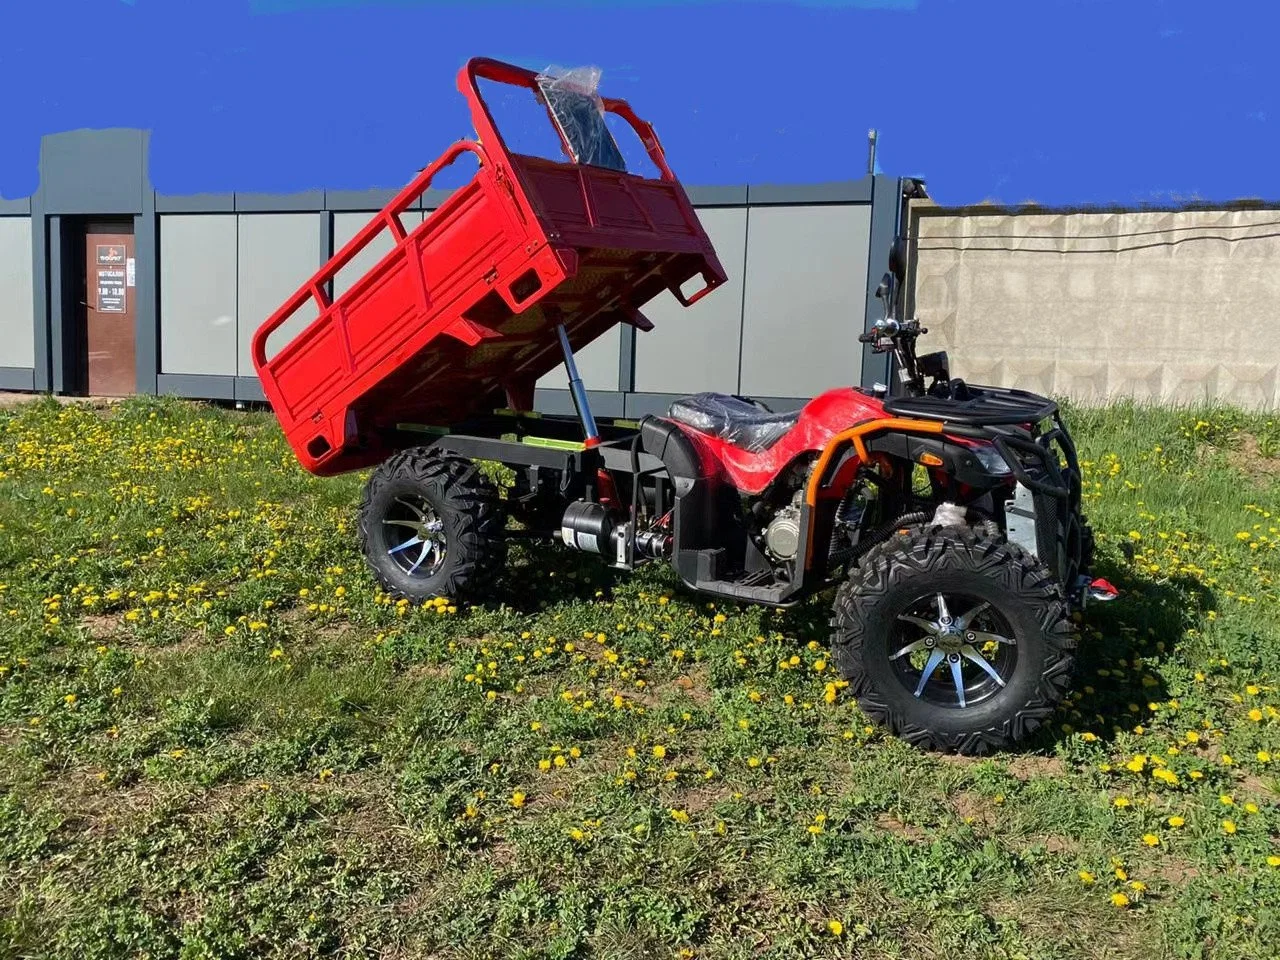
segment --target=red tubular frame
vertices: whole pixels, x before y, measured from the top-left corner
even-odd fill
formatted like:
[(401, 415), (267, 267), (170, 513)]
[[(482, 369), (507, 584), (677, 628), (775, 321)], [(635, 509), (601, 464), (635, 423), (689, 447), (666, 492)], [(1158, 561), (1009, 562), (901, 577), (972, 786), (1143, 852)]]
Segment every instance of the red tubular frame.
[(266, 344), (268, 337), (309, 300), (314, 300), (320, 314), (333, 305), (324, 287), (384, 229), (390, 229), (398, 248), (408, 236), (398, 217), (428, 189), (435, 176), (465, 152), (475, 153), (482, 167), (489, 162), (482, 146), (477, 142), (463, 139), (454, 143), (435, 161), (427, 167), (386, 206), (380, 215), (363, 228), (301, 288), (258, 328), (251, 341), (252, 360), (259, 373), (267, 363)]

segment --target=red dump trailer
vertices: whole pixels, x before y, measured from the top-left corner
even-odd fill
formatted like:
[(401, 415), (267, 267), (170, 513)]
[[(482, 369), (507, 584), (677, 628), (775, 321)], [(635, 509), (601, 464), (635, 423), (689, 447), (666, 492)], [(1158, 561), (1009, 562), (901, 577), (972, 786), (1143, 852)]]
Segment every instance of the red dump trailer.
[[(513, 65), (477, 57), (461, 68), (456, 81), (470, 108), (476, 139), (457, 141), (423, 171), (263, 324), (252, 340), (252, 356), (265, 393), (302, 465), (316, 474), (331, 475), (380, 462), (397, 447), (397, 423), (453, 424), (494, 408), (530, 410), (536, 380), (563, 362), (558, 326), (575, 351), (621, 322), (650, 328), (639, 307), (665, 289), (689, 305), (725, 281), (724, 271), (652, 128), (622, 100), (603, 98)], [(564, 163), (515, 153), (508, 149), (478, 86), (481, 79), (530, 89), (542, 101), (565, 149)], [(468, 153), (479, 161), (475, 176), (408, 232), (398, 217), (417, 202), (441, 170)], [(629, 123), (660, 175), (650, 179), (598, 161), (620, 157), (599, 108)], [(384, 230), (395, 245), (366, 275), (335, 299), (329, 292), (335, 275)], [(311, 302), (319, 315), (299, 334), (273, 351), (272, 333)], [(684, 290), (697, 277), (696, 291)]]

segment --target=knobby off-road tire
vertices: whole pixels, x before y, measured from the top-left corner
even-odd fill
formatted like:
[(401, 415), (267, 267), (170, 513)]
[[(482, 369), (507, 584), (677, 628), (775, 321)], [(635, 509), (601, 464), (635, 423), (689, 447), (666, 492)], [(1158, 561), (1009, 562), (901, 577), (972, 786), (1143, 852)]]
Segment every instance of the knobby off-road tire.
[[(832, 658), (866, 714), (907, 741), (923, 748), (977, 755), (1020, 742), (1050, 717), (1066, 692), (1072, 672), (1076, 639), (1060, 586), (1045, 567), (1002, 536), (980, 528), (914, 526), (875, 546), (863, 557), (837, 592), (833, 612)], [(899, 616), (940, 592), (953, 592), (988, 603), (991, 617), (1000, 617), (1012, 635), (1014, 653), (1004, 687), (992, 687), (986, 698), (963, 707), (916, 697), (891, 659), (900, 641)], [(935, 672), (949, 678), (946, 669)]]
[[(502, 568), (506, 560), (505, 515), (497, 490), (472, 461), (426, 448), (410, 448), (391, 457), (376, 469), (367, 483), (359, 513), (359, 537), (362, 550), (377, 581), (391, 595), (417, 602), (438, 597), (454, 599), (477, 597), (484, 592)], [(443, 555), (436, 561), (411, 572), (389, 551), (406, 537), (407, 525), (396, 521), (413, 520), (419, 511), (433, 516), (443, 537)], [(414, 554), (416, 547), (400, 553)]]

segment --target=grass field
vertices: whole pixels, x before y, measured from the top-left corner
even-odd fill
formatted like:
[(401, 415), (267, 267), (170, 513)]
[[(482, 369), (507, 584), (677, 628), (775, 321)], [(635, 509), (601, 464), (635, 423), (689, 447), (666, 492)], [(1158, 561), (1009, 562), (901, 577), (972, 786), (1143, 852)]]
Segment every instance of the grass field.
[(376, 591), (357, 552), (352, 520), (361, 477), (319, 481), (301, 473), (270, 416), (141, 399), (102, 408), (34, 401), (0, 413), (0, 955), (18, 957), (631, 957), (1264, 958), (1280, 954), (1280, 459), (1280, 421), (1225, 411), (1100, 410), (1072, 414), (1087, 470), (1088, 511), (1099, 532), (1101, 569), (1126, 595), (1087, 617), (1074, 700), (1026, 752), (975, 761), (920, 753), (868, 726), (825, 658), (827, 597), (782, 614), (689, 596), (661, 569), (625, 580), (557, 548), (514, 549), (510, 572), (493, 601), (477, 607), (397, 605)]

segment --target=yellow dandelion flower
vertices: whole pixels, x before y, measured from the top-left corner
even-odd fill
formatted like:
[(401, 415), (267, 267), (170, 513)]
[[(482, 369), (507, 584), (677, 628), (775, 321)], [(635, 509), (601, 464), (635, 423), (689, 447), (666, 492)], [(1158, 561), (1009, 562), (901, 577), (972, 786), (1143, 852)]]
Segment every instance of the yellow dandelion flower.
[(1143, 835), (1142, 841), (1146, 846), (1153, 847), (1160, 845), (1160, 838), (1154, 834), (1148, 833)]
[(1078, 876), (1081, 883), (1085, 885), (1092, 885), (1096, 879), (1094, 874), (1085, 870), (1078, 871)]
[(658, 760), (665, 758), (667, 752), (665, 746), (661, 745), (654, 745), (651, 752), (653, 757)]
[(1233, 820), (1227, 819), (1222, 821), (1221, 826), (1224, 832), (1229, 835), (1235, 834), (1237, 831), (1237, 826)]
[(1115, 907), (1123, 909), (1129, 906), (1131, 901), (1125, 894), (1118, 892), (1111, 894), (1110, 901)]
[(1175, 815), (1169, 817), (1166, 821), (1171, 828), (1179, 828), (1185, 825), (1185, 818)]
[(831, 935), (835, 937), (839, 937), (843, 934), (844, 928), (842, 922), (836, 919), (832, 919), (827, 922), (827, 928)]
[(517, 790), (512, 795), (509, 801), (510, 805), (515, 808), (521, 808), (524, 804), (526, 799), (526, 795), (524, 792)]

